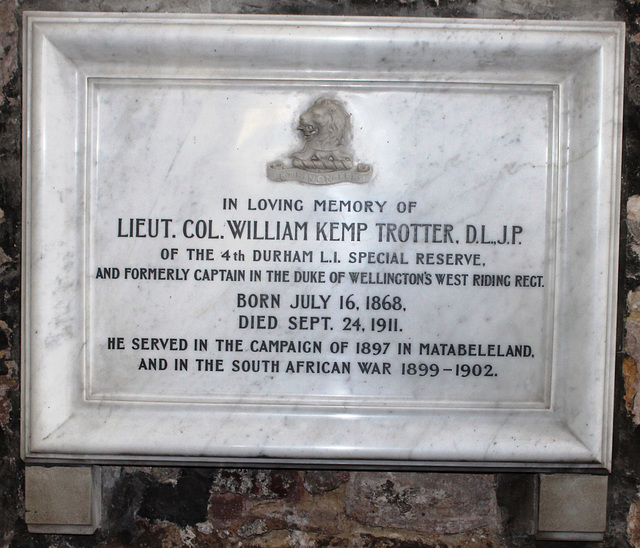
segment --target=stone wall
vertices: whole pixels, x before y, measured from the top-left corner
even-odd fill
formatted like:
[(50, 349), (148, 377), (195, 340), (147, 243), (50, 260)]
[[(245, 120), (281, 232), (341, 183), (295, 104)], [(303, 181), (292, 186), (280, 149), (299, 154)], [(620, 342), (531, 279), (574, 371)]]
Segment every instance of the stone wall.
[(608, 528), (603, 546), (640, 546), (640, 393), (638, 366), (640, 359), (640, 0), (122, 0), (0, 0), (0, 343), (0, 546), (201, 547), (361, 547), (384, 548), (552, 546), (533, 541), (533, 474), (487, 474), (219, 469), (213, 468), (103, 467), (103, 521), (96, 535), (86, 537), (30, 535), (24, 523), (24, 466), (19, 457), (20, 316), (21, 128), (20, 22), (23, 10), (263, 13), (318, 15), (372, 15), (438, 17), (621, 20), (627, 23), (628, 36), (623, 181), (623, 218), (629, 217), (622, 230), (622, 266), (620, 298), (620, 329), (613, 475), (610, 480)]

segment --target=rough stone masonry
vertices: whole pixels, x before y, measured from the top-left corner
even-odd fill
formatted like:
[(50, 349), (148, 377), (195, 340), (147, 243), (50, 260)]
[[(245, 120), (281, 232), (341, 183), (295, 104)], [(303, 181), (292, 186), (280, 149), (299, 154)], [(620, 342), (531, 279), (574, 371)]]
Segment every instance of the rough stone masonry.
[(334, 548), (529, 547), (538, 545), (532, 537), (533, 476), (525, 474), (487, 474), (220, 469), (216, 468), (102, 467), (104, 519), (96, 535), (86, 537), (29, 535), (24, 522), (24, 466), (19, 457), (21, 166), (21, 19), (23, 10), (182, 12), (328, 15), (601, 20), (619, 20), (627, 22), (627, 68), (623, 170), (623, 210), (622, 253), (619, 349), (613, 474), (610, 479), (608, 524), (603, 547), (640, 546), (640, 407), (638, 364), (640, 360), (640, 0), (73, 0), (0, 0), (0, 494), (0, 546), (23, 547), (212, 547), (330, 547)]

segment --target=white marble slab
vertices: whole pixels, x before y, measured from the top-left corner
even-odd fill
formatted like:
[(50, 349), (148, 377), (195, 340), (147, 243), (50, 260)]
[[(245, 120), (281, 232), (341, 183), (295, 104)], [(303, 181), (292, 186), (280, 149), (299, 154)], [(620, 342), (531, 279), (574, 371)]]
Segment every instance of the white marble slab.
[(439, 20), (28, 13), (25, 19), (25, 86), (23, 396), (23, 454), (28, 461), (313, 463), (397, 466), (610, 467), (617, 268), (623, 25), (614, 23), (460, 21)]

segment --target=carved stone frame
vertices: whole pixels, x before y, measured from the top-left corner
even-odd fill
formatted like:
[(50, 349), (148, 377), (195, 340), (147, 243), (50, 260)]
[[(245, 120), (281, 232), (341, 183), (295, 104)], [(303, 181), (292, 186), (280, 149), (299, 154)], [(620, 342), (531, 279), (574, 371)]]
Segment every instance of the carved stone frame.
[[(284, 17), (63, 13), (25, 13), (24, 37), (23, 362), (22, 451), (28, 462), (232, 463), (277, 465), (493, 468), (566, 468), (609, 469), (611, 460), (612, 408), (616, 328), (620, 156), (624, 30), (618, 23)], [(93, 402), (85, 400), (83, 369), (85, 333), (85, 214), (88, 87), (91, 79), (119, 77), (301, 79), (352, 81), (545, 84), (556, 88), (556, 139), (553, 152), (558, 197), (551, 398), (548, 409), (359, 408), (354, 412), (318, 405), (302, 411), (294, 406), (244, 406), (228, 404)], [(215, 48), (223, 48), (230, 55), (215, 57)], [(294, 58), (286, 56), (293, 44), (298, 53)], [(287, 46), (273, 40), (286, 34)], [(357, 55), (364, 47), (371, 55)]]

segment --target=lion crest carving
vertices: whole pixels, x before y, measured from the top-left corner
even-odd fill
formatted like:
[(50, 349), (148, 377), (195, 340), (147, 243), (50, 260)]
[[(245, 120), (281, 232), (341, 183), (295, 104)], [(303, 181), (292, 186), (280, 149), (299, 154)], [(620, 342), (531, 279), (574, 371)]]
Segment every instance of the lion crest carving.
[(304, 147), (290, 154), (291, 167), (287, 167), (280, 160), (267, 164), (267, 175), (271, 180), (279, 182), (296, 180), (303, 183), (324, 185), (344, 182), (363, 183), (370, 180), (372, 173), (372, 166), (362, 163), (354, 167), (354, 159), (350, 150), (351, 128), (351, 119), (343, 103), (336, 99), (325, 97), (321, 97), (314, 101), (312, 105), (300, 116), (297, 128), (301, 133), (304, 140)]
[(300, 118), (298, 129), (303, 135), (306, 142), (303, 149), (291, 155), (293, 167), (320, 172), (324, 171), (347, 170), (353, 168), (353, 161), (351, 155), (346, 149), (350, 135), (350, 117), (343, 105), (338, 101), (326, 98), (319, 98)]

